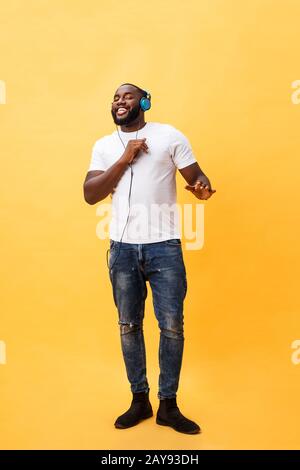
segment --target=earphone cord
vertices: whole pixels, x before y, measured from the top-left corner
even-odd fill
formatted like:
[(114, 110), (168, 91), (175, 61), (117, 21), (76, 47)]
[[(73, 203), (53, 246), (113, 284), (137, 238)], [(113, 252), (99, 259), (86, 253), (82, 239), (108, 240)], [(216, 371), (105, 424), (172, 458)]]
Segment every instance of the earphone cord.
[[(133, 176), (132, 163), (129, 163), (130, 168), (131, 172), (130, 179), (130, 184), (128, 198), (128, 213), (127, 218), (121, 237), (120, 241), (119, 248), (116, 258), (113, 264), (110, 269), (113, 267), (119, 255), (123, 236), (129, 219), (130, 211), (130, 201), (132, 185)], [(110, 248), (109, 248), (106, 253), (106, 260), (108, 269), (109, 269), (108, 254), (110, 252)], [(119, 131), (117, 125), (116, 126), (118, 134), (124, 148), (125, 150), (126, 148), (126, 147), (120, 136)], [(139, 128), (136, 133), (136, 135), (135, 139), (137, 139), (137, 135), (139, 130)]]

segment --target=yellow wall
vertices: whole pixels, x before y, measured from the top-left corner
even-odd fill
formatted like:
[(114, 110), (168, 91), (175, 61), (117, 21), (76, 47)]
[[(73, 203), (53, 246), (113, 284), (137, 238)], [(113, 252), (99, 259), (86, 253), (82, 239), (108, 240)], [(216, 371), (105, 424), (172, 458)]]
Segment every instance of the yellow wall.
[[(238, 448), (299, 448), (300, 354), (290, 346), (300, 337), (299, 264), (299, 183), (300, 103), (291, 84), (300, 78), (299, 47), (300, 2), (292, 0), (209, 0), (132, 2), (37, 0), (1, 2), (0, 39), (0, 79), (6, 84), (6, 104), (0, 104), (1, 194), (1, 312), (0, 339), (6, 347), (6, 364), (0, 364), (1, 448), (197, 449)], [(82, 186), (95, 140), (115, 129), (110, 113), (112, 95), (119, 83), (131, 81), (152, 92), (152, 107), (145, 120), (170, 123), (188, 136), (200, 165), (218, 191), (205, 205), (205, 242), (202, 251), (184, 251), (189, 286), (185, 309), (185, 349), (178, 400), (182, 412), (202, 425), (203, 435), (187, 436), (156, 425), (154, 418), (124, 432), (113, 428), (114, 419), (129, 407), (130, 393), (120, 348), (117, 320), (105, 259), (108, 242), (96, 238), (97, 206), (88, 206), (83, 199)], [(146, 308), (145, 329), (152, 408), (157, 409), (158, 353), (159, 334), (149, 295)], [(184, 180), (178, 175), (179, 203), (200, 202), (184, 189)]]

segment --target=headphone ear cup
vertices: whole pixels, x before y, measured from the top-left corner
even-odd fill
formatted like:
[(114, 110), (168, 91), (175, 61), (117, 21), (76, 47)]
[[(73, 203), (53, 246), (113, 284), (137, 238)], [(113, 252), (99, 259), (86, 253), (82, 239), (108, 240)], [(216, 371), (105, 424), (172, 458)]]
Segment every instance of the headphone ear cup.
[(149, 99), (145, 97), (142, 97), (140, 100), (140, 106), (143, 111), (146, 111), (150, 109), (151, 107), (151, 103)]

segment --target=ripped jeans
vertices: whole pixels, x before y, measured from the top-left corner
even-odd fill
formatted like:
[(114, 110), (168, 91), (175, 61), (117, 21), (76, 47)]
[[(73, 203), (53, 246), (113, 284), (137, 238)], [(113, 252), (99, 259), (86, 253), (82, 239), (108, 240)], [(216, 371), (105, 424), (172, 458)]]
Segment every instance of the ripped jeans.
[(158, 398), (160, 399), (176, 397), (182, 361), (184, 340), (183, 327), (184, 322), (183, 305), (187, 290), (187, 280), (180, 239), (170, 239), (165, 241), (145, 244), (137, 244), (127, 243), (110, 240), (109, 275), (113, 290), (113, 298), (118, 311), (122, 351), (128, 379), (130, 383), (132, 392), (147, 392), (149, 388), (146, 372), (146, 357), (143, 330), (143, 325), (145, 302), (147, 295), (147, 286), (145, 281), (149, 281), (152, 292), (154, 310), (160, 331), (159, 358), (160, 373), (159, 377)]

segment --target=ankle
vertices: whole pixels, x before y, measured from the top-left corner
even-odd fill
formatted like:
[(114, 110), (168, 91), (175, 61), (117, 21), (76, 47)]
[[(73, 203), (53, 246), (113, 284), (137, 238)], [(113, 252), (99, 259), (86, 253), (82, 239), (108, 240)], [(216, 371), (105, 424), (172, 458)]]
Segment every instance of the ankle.
[(171, 397), (173, 398), (162, 398), (161, 397), (159, 406), (167, 409), (177, 407), (177, 398), (175, 397)]
[(145, 402), (149, 401), (149, 390), (145, 392), (132, 392), (132, 401), (135, 402)]

